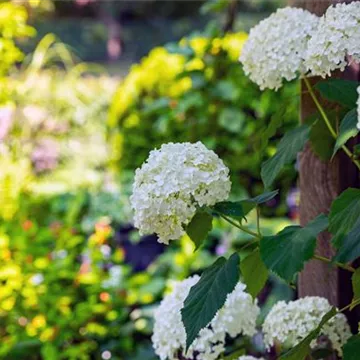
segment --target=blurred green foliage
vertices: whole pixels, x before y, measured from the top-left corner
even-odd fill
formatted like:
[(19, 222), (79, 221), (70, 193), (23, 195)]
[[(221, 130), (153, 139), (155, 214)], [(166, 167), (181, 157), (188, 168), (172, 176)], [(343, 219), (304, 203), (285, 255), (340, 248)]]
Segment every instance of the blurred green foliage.
[[(147, 157), (150, 150), (167, 142), (202, 141), (207, 147), (216, 151), (230, 169), (233, 176), (233, 188), (239, 192), (245, 191), (251, 195), (256, 195), (261, 191), (260, 166), (262, 160), (274, 152), (275, 148), (267, 143), (270, 137), (278, 138), (287, 128), (291, 128), (297, 121), (297, 111), (298, 105), (294, 98), (298, 88), (296, 84), (289, 84), (276, 93), (269, 91), (261, 92), (244, 74), (238, 60), (241, 49), (247, 37), (246, 33), (235, 33), (222, 36), (216, 32), (210, 36), (195, 35), (183, 39), (178, 43), (172, 43), (163, 48), (155, 48), (138, 64), (134, 65), (116, 92), (110, 111), (109, 122), (113, 166), (119, 171), (128, 170), (134, 171)], [(286, 191), (293, 180), (295, 172), (290, 169), (277, 185)]]

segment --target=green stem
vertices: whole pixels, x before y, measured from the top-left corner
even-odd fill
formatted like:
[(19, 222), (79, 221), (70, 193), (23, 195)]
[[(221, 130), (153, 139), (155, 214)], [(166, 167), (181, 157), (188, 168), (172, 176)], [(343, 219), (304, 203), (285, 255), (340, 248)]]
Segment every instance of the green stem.
[(354, 300), (349, 304), (338, 311), (339, 313), (342, 312), (346, 311), (347, 309), (352, 308), (360, 304), (360, 298), (358, 298)]
[[(355, 272), (355, 268), (352, 267), (352, 266), (344, 264), (338, 262), (334, 262), (334, 266), (335, 265), (338, 267), (353, 273)], [(318, 255), (314, 255), (313, 258), (324, 262), (329, 264), (333, 263), (331, 259)]]
[[(317, 98), (309, 81), (308, 78), (304, 77), (303, 79), (305, 84), (306, 84), (307, 88), (312, 99), (319, 111), (325, 123), (334, 139), (337, 139), (338, 136), (337, 133), (332, 126), (330, 121), (324, 109)], [(342, 148), (343, 150), (347, 155), (353, 162), (357, 167), (360, 171), (360, 163), (358, 160), (354, 159), (353, 155), (350, 150), (345, 146), (347, 145), (343, 145)]]
[(259, 237), (262, 237), (260, 226), (260, 211), (259, 206), (256, 207), (257, 223), (257, 232)]
[(230, 219), (226, 216), (222, 214), (219, 214), (220, 216), (221, 217), (232, 225), (249, 234), (259, 239), (260, 239), (260, 236), (256, 233), (244, 227)]

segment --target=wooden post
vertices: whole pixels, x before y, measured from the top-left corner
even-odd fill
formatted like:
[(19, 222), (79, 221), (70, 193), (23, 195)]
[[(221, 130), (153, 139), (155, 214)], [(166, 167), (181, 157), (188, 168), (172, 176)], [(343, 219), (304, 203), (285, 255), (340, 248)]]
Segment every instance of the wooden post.
[[(359, 175), (355, 167), (342, 151), (331, 162), (323, 162), (313, 153), (308, 143), (300, 157), (300, 225), (305, 225), (320, 213), (328, 213), (333, 200), (347, 187), (359, 187)], [(319, 261), (314, 260), (307, 263), (304, 270), (299, 277), (298, 287), (299, 297), (310, 296), (321, 296), (327, 298), (331, 304), (341, 307), (350, 303), (352, 295), (350, 276), (346, 271), (336, 269)], [(300, 6), (318, 15), (322, 15), (329, 6), (340, 1), (322, 0), (294, 0), (291, 5)], [(315, 106), (303, 83), (302, 85), (301, 106), (301, 120), (303, 121), (316, 110)], [(319, 236), (317, 250), (317, 254), (331, 258), (334, 254), (334, 250), (331, 245), (330, 234), (325, 232)], [(359, 80), (359, 68), (349, 68), (343, 73), (339, 74), (339, 77), (355, 80)], [(316, 83), (319, 78), (311, 78), (311, 83)]]

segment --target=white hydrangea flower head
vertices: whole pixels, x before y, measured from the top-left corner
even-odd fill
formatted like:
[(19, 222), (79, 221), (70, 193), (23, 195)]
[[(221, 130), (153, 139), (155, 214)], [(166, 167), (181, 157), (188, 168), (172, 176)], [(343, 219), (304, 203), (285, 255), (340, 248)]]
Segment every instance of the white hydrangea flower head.
[(229, 195), (231, 184), (229, 177), (229, 170), (215, 152), (206, 148), (200, 141), (196, 143), (170, 143), (162, 145), (160, 149), (151, 151), (147, 161), (136, 171), (133, 192), (130, 201), (135, 213), (134, 220), (135, 226), (139, 229), (141, 234), (156, 233), (159, 237), (159, 241), (168, 244), (169, 240), (176, 240), (185, 234), (185, 228), (194, 216), (198, 207), (215, 205), (216, 203), (227, 199)]
[(357, 127), (360, 131), (360, 85), (357, 89), (358, 95), (357, 106), (358, 120)]
[(331, 72), (337, 69), (344, 70), (348, 62), (346, 57), (351, 56), (351, 61), (360, 62), (360, 2), (353, 2), (348, 4), (342, 3), (329, 7), (324, 15), (321, 19), (317, 30), (309, 41), (305, 59), (305, 67), (309, 70), (311, 75), (315, 75), (324, 77), (331, 74)]
[[(320, 297), (307, 297), (288, 302), (282, 301), (278, 302), (270, 311), (265, 320), (263, 325), (264, 343), (268, 349), (273, 346), (276, 341), (280, 343), (286, 348), (291, 348), (295, 346), (309, 334), (313, 330), (318, 326), (322, 318), (331, 308), (327, 299)], [(325, 336), (331, 341), (333, 349), (341, 356), (342, 352), (342, 347), (351, 336), (351, 331), (346, 318), (343, 314), (337, 314), (324, 325), (320, 334)], [(311, 344), (312, 348), (316, 346), (316, 339)]]
[(198, 282), (200, 278), (199, 276), (194, 276), (175, 284), (173, 291), (163, 299), (160, 305), (154, 315), (155, 320), (152, 340), (155, 351), (161, 360), (178, 360), (181, 358), (194, 358), (196, 353), (196, 360), (216, 360), (225, 350), (225, 338), (228, 333), (232, 338), (241, 334), (249, 336), (253, 336), (256, 332), (256, 320), (260, 312), (259, 308), (250, 295), (244, 292), (246, 286), (240, 281), (236, 286), (233, 292), (229, 294), (225, 303), (208, 326), (200, 331), (199, 335), (191, 346), (186, 354), (184, 350), (186, 343), (186, 333), (181, 318), (181, 309), (187, 296), (190, 292), (190, 288)]
[(252, 356), (246, 355), (242, 355), (244, 356), (241, 356), (237, 359), (240, 360), (266, 360), (263, 358), (257, 358)]
[(281, 87), (284, 79), (288, 81), (295, 79), (298, 75), (305, 72), (305, 68), (303, 63), (308, 41), (316, 29), (318, 24), (319, 18), (307, 11), (299, 8), (286, 7), (278, 10), (267, 18), (251, 29), (248, 39), (243, 48), (240, 57), (245, 73), (254, 82), (259, 85), (261, 90), (267, 88), (276, 90)]

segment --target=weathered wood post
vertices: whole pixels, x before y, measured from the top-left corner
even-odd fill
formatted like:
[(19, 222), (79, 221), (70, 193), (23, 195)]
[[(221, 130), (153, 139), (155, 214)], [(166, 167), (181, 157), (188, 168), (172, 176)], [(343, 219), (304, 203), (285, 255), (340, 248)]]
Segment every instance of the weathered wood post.
[[(308, 144), (300, 156), (300, 219), (301, 225), (305, 225), (321, 212), (328, 213), (332, 201), (347, 187), (359, 187), (359, 175), (355, 167), (347, 157), (341, 153), (335, 157), (333, 161), (323, 162), (315, 155)], [(314, 260), (308, 263), (300, 276), (298, 285), (299, 297), (310, 296), (321, 296), (327, 298), (331, 304), (341, 307), (347, 305), (351, 300), (351, 284), (349, 274), (342, 270), (338, 270), (322, 262)], [(291, 5), (300, 6), (318, 15), (322, 15), (329, 6), (342, 1), (330, 0), (294, 0)], [(301, 106), (301, 120), (303, 121), (311, 114), (315, 112), (315, 106), (303, 83), (302, 85)], [(330, 240), (330, 234), (324, 233), (319, 236), (317, 254), (331, 258), (334, 253)], [(344, 73), (335, 76), (359, 81), (359, 68), (348, 68)], [(320, 79), (314, 77), (310, 82), (315, 83)]]

